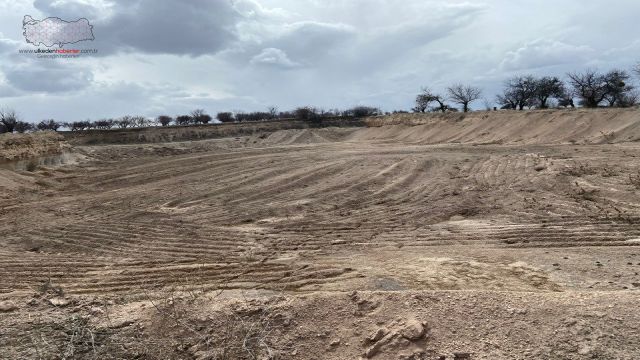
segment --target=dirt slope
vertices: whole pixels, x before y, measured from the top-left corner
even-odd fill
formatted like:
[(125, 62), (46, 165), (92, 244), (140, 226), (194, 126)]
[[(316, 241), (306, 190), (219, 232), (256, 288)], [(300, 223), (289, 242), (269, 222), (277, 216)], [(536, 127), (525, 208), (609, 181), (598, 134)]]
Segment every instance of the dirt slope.
[(640, 111), (636, 109), (610, 109), (588, 110), (571, 110), (476, 112), (468, 114), (402, 114), (370, 119), (366, 121), (370, 128), (357, 133), (353, 140), (380, 140), (399, 141), (418, 144), (456, 143), (493, 144), (560, 144), (564, 143), (597, 144), (640, 141)]
[(0, 163), (27, 159), (44, 156), (60, 154), (71, 147), (64, 142), (64, 138), (59, 134), (52, 132), (38, 132), (31, 134), (0, 134)]
[[(576, 144), (563, 144), (576, 130), (545, 129), (545, 142), (522, 121), (510, 128), (503, 116), (543, 117), (542, 113), (504, 113), (468, 124), (491, 134), (457, 134), (464, 144), (444, 143), (465, 120), (414, 117), (427, 125), (389, 125), (366, 129), (302, 129), (204, 141), (157, 144), (86, 146), (79, 149), (90, 157), (83, 163), (12, 173), (15, 188), (0, 200), (0, 274), (0, 302), (0, 358), (159, 359), (440, 359), (456, 352), (471, 353), (473, 359), (640, 359), (637, 305), (640, 298), (640, 142), (598, 143), (596, 134), (611, 127), (624, 134), (633, 134), (635, 111), (568, 113), (592, 119)], [(528, 138), (523, 142), (479, 144), (506, 134), (501, 131)], [(562, 112), (550, 112), (554, 122), (568, 122)], [(399, 121), (392, 117), (369, 121)], [(505, 120), (501, 128), (490, 123)]]

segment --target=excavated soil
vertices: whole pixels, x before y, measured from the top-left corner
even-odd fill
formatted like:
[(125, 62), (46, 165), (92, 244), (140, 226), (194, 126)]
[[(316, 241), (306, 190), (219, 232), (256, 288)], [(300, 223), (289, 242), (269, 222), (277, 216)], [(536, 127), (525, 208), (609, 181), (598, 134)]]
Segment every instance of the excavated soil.
[[(87, 158), (80, 164), (13, 172), (11, 186), (0, 184), (0, 274), (0, 358), (163, 359), (454, 359), (536, 359), (640, 359), (640, 317), (636, 309), (640, 296), (640, 143), (635, 142), (638, 111), (570, 111), (437, 116), (372, 118), (368, 128), (284, 130), (242, 137), (180, 143), (86, 146), (73, 149)], [(526, 118), (540, 124), (529, 128)], [(501, 121), (511, 115), (512, 124)]]

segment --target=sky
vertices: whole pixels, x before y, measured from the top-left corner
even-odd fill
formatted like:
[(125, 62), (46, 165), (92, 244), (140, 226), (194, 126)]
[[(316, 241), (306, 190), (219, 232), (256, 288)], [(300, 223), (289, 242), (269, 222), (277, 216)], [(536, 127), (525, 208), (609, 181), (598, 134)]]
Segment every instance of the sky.
[[(586, 1), (582, 0), (469, 0), (465, 1), (417, 0), (17, 0), (0, 0), (0, 108), (13, 108), (26, 120), (34, 122), (51, 118), (61, 121), (71, 121), (131, 115), (155, 116), (183, 114), (200, 107), (212, 114), (224, 111), (262, 111), (273, 105), (284, 111), (300, 106), (314, 106), (325, 110), (363, 105), (379, 107), (385, 111), (410, 110), (417, 94), (424, 85), (442, 94), (449, 84), (462, 83), (481, 87), (487, 101), (492, 104), (505, 79), (520, 74), (564, 76), (569, 71), (597, 68), (603, 71), (613, 68), (627, 69), (640, 60), (639, 0)], [(93, 26), (94, 40), (65, 45), (64, 49), (98, 49), (97, 53), (70, 59), (38, 59), (32, 54), (19, 53), (19, 49), (38, 49), (24, 40), (22, 25), (25, 14), (37, 20), (55, 16), (68, 21), (86, 18)], [(483, 108), (485, 101), (474, 103), (474, 108)]]

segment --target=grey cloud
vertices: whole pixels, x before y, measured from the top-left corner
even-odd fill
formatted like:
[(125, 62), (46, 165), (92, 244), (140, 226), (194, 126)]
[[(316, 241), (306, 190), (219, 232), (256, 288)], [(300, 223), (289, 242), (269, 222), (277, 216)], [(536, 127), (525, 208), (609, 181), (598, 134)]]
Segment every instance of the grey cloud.
[(255, 65), (262, 65), (278, 67), (286, 69), (294, 68), (299, 66), (299, 64), (292, 61), (285, 52), (280, 49), (274, 48), (267, 48), (262, 50), (259, 54), (255, 56), (251, 59), (251, 63)]
[(93, 74), (90, 69), (79, 66), (69, 66), (50, 62), (44, 63), (37, 63), (33, 61), (29, 61), (25, 63), (5, 69), (4, 73), (8, 83), (19, 90), (42, 93), (61, 93), (80, 90), (91, 86), (93, 81)]
[(17, 50), (20, 44), (20, 43), (14, 40), (10, 39), (8, 39), (0, 38), (0, 54), (6, 53), (13, 52)]
[(595, 53), (594, 49), (585, 45), (574, 45), (565, 43), (560, 41), (546, 40), (537, 40), (525, 44), (521, 47), (513, 51), (508, 52), (505, 57), (500, 66), (503, 70), (512, 70), (531, 69), (585, 61), (592, 57)]

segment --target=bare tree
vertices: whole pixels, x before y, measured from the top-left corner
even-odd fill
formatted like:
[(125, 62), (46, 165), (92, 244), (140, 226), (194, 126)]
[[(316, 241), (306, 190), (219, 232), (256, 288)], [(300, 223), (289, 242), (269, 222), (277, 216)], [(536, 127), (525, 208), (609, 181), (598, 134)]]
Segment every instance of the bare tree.
[(503, 89), (503, 94), (497, 95), (496, 100), (501, 107), (501, 109), (510, 110), (516, 110), (518, 107), (518, 102), (516, 94), (508, 88)]
[(35, 130), (35, 126), (32, 124), (27, 122), (21, 121), (17, 121), (14, 130), (18, 133), (26, 133), (26, 132)]
[(413, 110), (415, 112), (421, 112), (423, 113), (429, 110), (429, 104), (435, 102), (438, 104), (436, 109), (442, 112), (446, 112), (448, 110), (448, 106), (446, 105), (444, 97), (431, 91), (428, 87), (424, 87), (421, 92), (416, 98), (416, 105)]
[(235, 121), (233, 114), (234, 113), (228, 112), (221, 112), (216, 115), (217, 120), (221, 122), (222, 123), (227, 123)]
[(534, 95), (538, 106), (543, 109), (547, 109), (549, 106), (549, 99), (554, 98), (559, 100), (565, 98), (567, 93), (564, 83), (556, 77), (543, 77), (535, 80), (535, 88)]
[(625, 100), (635, 88), (634, 86), (629, 83), (631, 75), (625, 71), (616, 69), (609, 72), (604, 76), (605, 88), (606, 93), (605, 96), (605, 100), (610, 107), (619, 106), (625, 107), (626, 103)]
[(170, 116), (166, 115), (159, 115), (156, 120), (158, 124), (159, 124), (164, 127), (168, 126), (173, 120), (174, 119)]
[(604, 75), (593, 69), (588, 69), (581, 73), (576, 72), (567, 74), (575, 95), (580, 98), (582, 106), (593, 108), (598, 107), (605, 99), (607, 95), (607, 83)]
[(112, 119), (101, 119), (94, 122), (93, 123), (93, 127), (97, 129), (106, 130), (111, 129), (115, 125), (115, 121)]
[(451, 101), (458, 104), (462, 106), (465, 113), (469, 111), (469, 104), (481, 98), (482, 90), (479, 88), (470, 86), (466, 86), (461, 84), (455, 84), (447, 89)]
[(639, 78), (640, 76), (640, 62), (638, 63), (634, 66), (633, 71)]
[(56, 131), (60, 128), (62, 124), (59, 123), (52, 119), (48, 119), (50, 120), (44, 120), (37, 124), (36, 126), (38, 130), (45, 131), (49, 130), (50, 131)]
[(272, 106), (268, 108), (268, 112), (270, 115), (270, 119), (276, 119), (278, 116), (278, 107), (274, 106)]
[(17, 115), (15, 111), (11, 109), (5, 109), (7, 110), (0, 109), (0, 122), (3, 126), (5, 131), (9, 133), (13, 133), (16, 125), (19, 120)]
[(189, 115), (180, 115), (176, 117), (175, 120), (176, 125), (181, 125), (181, 126), (190, 124), (192, 121), (192, 117)]
[(127, 115), (122, 117), (116, 121), (117, 125), (121, 128), (124, 129), (135, 126), (134, 119), (132, 116)]
[(524, 76), (517, 76), (506, 81), (503, 94), (498, 96), (497, 99), (503, 108), (524, 110), (524, 107), (533, 107), (536, 94), (537, 83), (534, 77), (530, 75)]
[(198, 123), (205, 124), (209, 123), (212, 119), (212, 117), (206, 113), (203, 109), (196, 109), (191, 112), (190, 115), (193, 122), (193, 123), (198, 124)]

